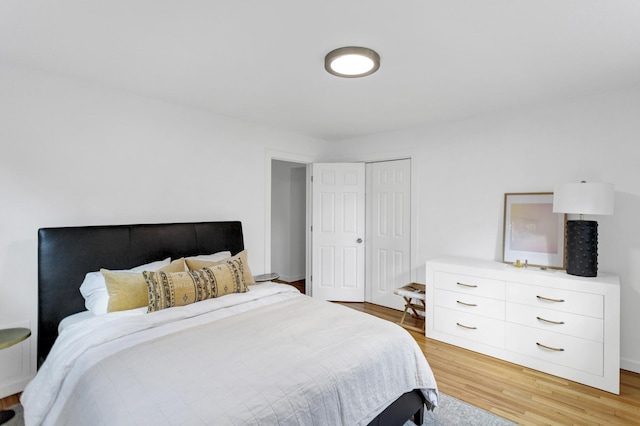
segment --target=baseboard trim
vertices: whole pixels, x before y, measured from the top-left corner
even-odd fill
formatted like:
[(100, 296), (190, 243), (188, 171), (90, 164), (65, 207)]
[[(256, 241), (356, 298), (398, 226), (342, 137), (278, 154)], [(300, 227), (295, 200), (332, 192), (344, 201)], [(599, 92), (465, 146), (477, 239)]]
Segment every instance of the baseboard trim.
[(32, 377), (28, 377), (26, 378), (22, 378), (14, 381), (6, 385), (0, 386), (0, 399), (22, 392), (30, 381), (32, 380)]
[(620, 361), (620, 365), (621, 369), (622, 369), (640, 374), (640, 362), (628, 359), (626, 359), (622, 358)]

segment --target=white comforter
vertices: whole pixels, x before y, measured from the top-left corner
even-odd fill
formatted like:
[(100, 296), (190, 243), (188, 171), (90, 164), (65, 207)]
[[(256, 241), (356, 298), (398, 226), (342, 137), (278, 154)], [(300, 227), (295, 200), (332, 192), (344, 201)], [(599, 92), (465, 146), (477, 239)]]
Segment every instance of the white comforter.
[(190, 425), (207, 424), (228, 425), (365, 425), (401, 394), (419, 388), (433, 406), (438, 401), (435, 380), (422, 352), (408, 333), (396, 325), (345, 307), (313, 299), (299, 294), (293, 287), (270, 283), (250, 287), (249, 293), (235, 294), (151, 314), (129, 313), (102, 315), (69, 327), (60, 335), (46, 361), (22, 395), (26, 425), (52, 424), (93, 425), (173, 424)]

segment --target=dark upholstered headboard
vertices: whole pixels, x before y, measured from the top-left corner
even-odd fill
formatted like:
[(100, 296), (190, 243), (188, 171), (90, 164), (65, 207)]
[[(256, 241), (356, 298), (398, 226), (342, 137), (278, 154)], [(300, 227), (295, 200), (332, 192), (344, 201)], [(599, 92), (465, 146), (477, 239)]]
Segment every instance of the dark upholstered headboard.
[(38, 367), (48, 354), (57, 336), (58, 324), (64, 317), (85, 310), (84, 299), (78, 290), (87, 272), (97, 271), (101, 268), (114, 269), (126, 269), (170, 257), (174, 259), (182, 257), (226, 251), (236, 254), (244, 249), (241, 221), (223, 222), (179, 223), (49, 228), (43, 228), (38, 231), (38, 293), (39, 297), (38, 344)]

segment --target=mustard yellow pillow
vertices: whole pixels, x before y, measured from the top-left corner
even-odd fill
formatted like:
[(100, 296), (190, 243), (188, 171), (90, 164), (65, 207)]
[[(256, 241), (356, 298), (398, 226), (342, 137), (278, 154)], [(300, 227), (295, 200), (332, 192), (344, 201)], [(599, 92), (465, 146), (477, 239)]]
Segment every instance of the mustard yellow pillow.
[(174, 273), (161, 271), (153, 272), (143, 271), (148, 293), (148, 312), (153, 312), (176, 306), (182, 306), (208, 299), (234, 293), (242, 293), (248, 291), (246, 284), (239, 274), (229, 264), (221, 264), (204, 268), (200, 270)]
[[(148, 294), (145, 279), (142, 273), (119, 272), (102, 269), (100, 271), (104, 277), (109, 299), (107, 307), (107, 312), (112, 312), (133, 309), (148, 306)], [(172, 262), (168, 265), (160, 269), (160, 271), (171, 272), (179, 272), (185, 270), (184, 258), (180, 258)]]
[(247, 255), (247, 251), (243, 250), (234, 256), (228, 258), (217, 262), (191, 259), (187, 259), (185, 260), (188, 270), (199, 270), (207, 267), (225, 264), (229, 265), (232, 269), (242, 277), (246, 285), (252, 285), (256, 284), (252, 274), (248, 265)]

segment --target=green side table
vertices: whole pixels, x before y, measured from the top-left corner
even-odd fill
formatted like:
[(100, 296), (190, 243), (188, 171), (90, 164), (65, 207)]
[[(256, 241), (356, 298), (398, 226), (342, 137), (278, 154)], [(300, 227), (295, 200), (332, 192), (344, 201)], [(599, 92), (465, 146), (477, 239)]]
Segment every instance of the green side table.
[[(31, 334), (30, 329), (26, 328), (11, 328), (0, 330), (0, 350), (7, 348), (16, 344), (28, 338)], [(0, 410), (0, 425), (7, 422), (15, 416), (15, 412), (12, 410)]]
[(253, 277), (256, 282), (264, 282), (278, 279), (280, 274), (276, 273), (264, 273), (266, 274), (257, 275)]

